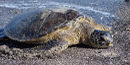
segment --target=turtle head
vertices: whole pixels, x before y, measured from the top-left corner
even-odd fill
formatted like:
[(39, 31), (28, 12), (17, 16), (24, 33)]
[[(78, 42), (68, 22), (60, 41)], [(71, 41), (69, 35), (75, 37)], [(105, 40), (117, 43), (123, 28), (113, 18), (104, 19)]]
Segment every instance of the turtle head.
[(113, 41), (111, 33), (107, 31), (98, 30), (94, 30), (89, 37), (89, 42), (91, 42), (87, 45), (89, 45), (96, 48), (109, 48), (107, 47), (112, 46), (112, 43)]

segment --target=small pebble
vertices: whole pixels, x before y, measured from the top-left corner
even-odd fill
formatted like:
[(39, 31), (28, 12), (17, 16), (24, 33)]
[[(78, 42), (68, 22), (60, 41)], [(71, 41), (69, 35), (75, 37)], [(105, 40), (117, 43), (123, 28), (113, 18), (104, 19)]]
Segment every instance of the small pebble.
[(126, 28), (127, 31), (130, 31), (130, 28)]

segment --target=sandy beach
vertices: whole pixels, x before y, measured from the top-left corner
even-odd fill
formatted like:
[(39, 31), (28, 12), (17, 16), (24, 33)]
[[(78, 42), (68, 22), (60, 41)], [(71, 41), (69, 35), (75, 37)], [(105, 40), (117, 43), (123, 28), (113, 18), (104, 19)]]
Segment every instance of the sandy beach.
[[(109, 20), (111, 24), (106, 23), (106, 24), (111, 25), (112, 29), (111, 31), (113, 36), (114, 41), (112, 46), (107, 49), (96, 49), (85, 46), (81, 44), (79, 45), (75, 45), (68, 48), (64, 51), (60, 53), (57, 55), (52, 55), (48, 56), (42, 55), (42, 53), (40, 50), (36, 52), (40, 53), (40, 55), (39, 56), (31, 57), (29, 55), (24, 55), (25, 52), (21, 51), (24, 49), (29, 47), (28, 46), (33, 47), (36, 45), (29, 45), (22, 43), (21, 45), (19, 42), (11, 40), (5, 41), (7, 40), (0, 40), (0, 65), (130, 65), (130, 3), (126, 3), (122, 5), (121, 3), (118, 3), (118, 9), (116, 10), (110, 10), (111, 13), (115, 13), (114, 15), (118, 16), (118, 18), (116, 19), (111, 17), (112, 20)], [(0, 23), (1, 27), (0, 28), (4, 28), (4, 27), (8, 22), (11, 19), (16, 15), (22, 12), (27, 11), (25, 10), (12, 8), (14, 9), (8, 8), (0, 7), (0, 12), (1, 16), (0, 17), (1, 19), (0, 22), (4, 21), (4, 23)], [(98, 6), (95, 3), (91, 6), (95, 5)], [(1, 18), (5, 18), (5, 17), (7, 17), (6, 19), (7, 20)], [(29, 53), (33, 53), (33, 50), (30, 52)], [(5, 15), (10, 14), (7, 16), (9, 17), (5, 16)], [(26, 52), (27, 54), (28, 54), (28, 52)], [(94, 15), (96, 14), (91, 14)], [(100, 13), (99, 11), (98, 13)], [(94, 16), (93, 18), (95, 18)], [(104, 21), (106, 21), (105, 19)]]

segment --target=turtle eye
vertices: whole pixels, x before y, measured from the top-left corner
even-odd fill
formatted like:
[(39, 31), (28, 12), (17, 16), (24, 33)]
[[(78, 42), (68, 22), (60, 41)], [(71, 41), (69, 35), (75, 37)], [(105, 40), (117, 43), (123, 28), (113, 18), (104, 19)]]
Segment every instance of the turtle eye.
[(101, 41), (105, 41), (106, 39), (102, 37), (98, 40)]

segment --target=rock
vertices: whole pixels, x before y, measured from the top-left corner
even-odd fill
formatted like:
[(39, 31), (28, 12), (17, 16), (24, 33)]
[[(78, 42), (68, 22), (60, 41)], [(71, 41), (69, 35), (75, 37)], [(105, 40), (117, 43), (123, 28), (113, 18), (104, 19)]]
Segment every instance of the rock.
[(10, 51), (9, 47), (5, 45), (1, 45), (0, 47), (0, 51), (6, 53), (8, 53)]

